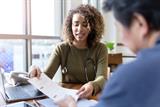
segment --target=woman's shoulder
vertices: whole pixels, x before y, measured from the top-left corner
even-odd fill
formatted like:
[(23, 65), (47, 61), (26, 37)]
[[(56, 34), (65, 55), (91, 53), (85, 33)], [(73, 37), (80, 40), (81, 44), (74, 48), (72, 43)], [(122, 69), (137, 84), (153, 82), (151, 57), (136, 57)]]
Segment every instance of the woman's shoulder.
[(67, 50), (69, 46), (69, 43), (67, 42), (60, 42), (56, 45), (55, 50), (59, 52), (63, 52)]
[(108, 52), (106, 47), (104, 43), (98, 42), (100, 43), (95, 44), (90, 50), (91, 51), (94, 53), (99, 54), (97, 55), (102, 54), (107, 54)]
[(106, 47), (104, 43), (100, 42), (96, 43), (96, 45), (92, 48), (102, 49), (106, 49)]
[(97, 45), (101, 47), (105, 47), (105, 44), (101, 42), (98, 42)]
[(60, 42), (57, 44), (57, 48), (65, 48), (69, 46), (69, 43), (67, 42), (62, 41), (64, 42)]

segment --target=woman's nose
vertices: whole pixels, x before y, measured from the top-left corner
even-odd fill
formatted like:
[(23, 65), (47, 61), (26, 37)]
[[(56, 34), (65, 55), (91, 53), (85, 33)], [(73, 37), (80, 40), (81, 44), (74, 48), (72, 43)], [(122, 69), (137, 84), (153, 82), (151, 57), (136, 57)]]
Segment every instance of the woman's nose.
[(81, 31), (83, 28), (83, 26), (81, 25), (78, 26), (78, 31)]

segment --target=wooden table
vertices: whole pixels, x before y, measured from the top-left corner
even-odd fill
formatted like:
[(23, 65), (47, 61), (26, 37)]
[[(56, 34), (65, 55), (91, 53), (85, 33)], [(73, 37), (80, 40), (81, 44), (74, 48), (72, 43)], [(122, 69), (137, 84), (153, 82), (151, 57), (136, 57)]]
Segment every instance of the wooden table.
[(108, 65), (110, 68), (111, 73), (118, 65), (123, 63), (123, 58), (122, 53), (112, 53), (108, 54)]
[[(67, 83), (60, 83), (61, 86), (66, 88), (73, 89), (79, 89), (82, 85), (83, 84), (79, 84)], [(1, 95), (1, 92), (0, 95), (0, 106), (6, 105), (6, 102), (5, 101)], [(99, 94), (96, 96), (92, 96), (88, 98), (91, 99), (98, 100), (99, 96), (101, 95)], [(27, 100), (27, 102), (32, 102), (32, 100)]]

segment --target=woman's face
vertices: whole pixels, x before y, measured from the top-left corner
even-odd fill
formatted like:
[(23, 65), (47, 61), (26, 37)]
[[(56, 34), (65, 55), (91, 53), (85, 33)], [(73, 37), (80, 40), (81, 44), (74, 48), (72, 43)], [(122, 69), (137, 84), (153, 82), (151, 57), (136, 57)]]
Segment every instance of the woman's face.
[(72, 22), (72, 31), (76, 42), (83, 43), (87, 43), (87, 41), (88, 35), (90, 31), (90, 27), (89, 23), (85, 20), (85, 17), (78, 13), (77, 13), (73, 15)]

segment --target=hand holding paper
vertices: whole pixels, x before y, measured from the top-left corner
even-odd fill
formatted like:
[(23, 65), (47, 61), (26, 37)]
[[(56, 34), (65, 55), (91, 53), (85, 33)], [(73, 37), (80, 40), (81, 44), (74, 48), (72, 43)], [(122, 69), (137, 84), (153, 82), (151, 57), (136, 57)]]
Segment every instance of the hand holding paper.
[(62, 99), (66, 96), (71, 95), (75, 100), (76, 101), (77, 101), (79, 97), (76, 93), (77, 93), (77, 90), (73, 89), (70, 89), (64, 88), (58, 85), (58, 84), (54, 82), (48, 77), (43, 73), (42, 73), (40, 77), (41, 78), (34, 77), (29, 79), (28, 82), (30, 83), (46, 95), (50, 98), (54, 100), (53, 101), (57, 102), (58, 101)]

